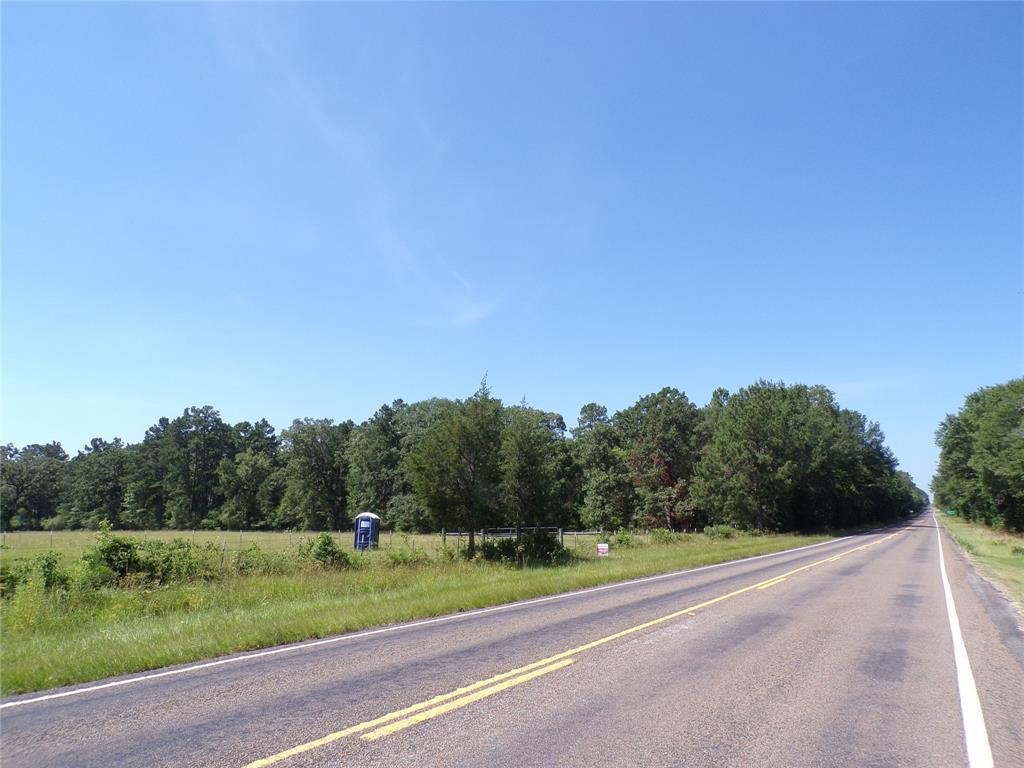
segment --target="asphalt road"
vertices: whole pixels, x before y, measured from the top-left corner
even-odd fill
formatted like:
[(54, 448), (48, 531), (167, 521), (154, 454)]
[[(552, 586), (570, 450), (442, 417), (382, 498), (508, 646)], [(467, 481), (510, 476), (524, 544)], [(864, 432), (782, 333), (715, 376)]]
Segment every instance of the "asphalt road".
[[(961, 691), (939, 562), (939, 539), (932, 516), (921, 516), (908, 525), (781, 554), (357, 635), (153, 677), (127, 677), (132, 682), (49, 698), (37, 694), (6, 699), (0, 710), (2, 768), (29, 766), (489, 766), (967, 766)], [(1009, 604), (972, 570), (944, 532), (945, 563), (995, 766), (1024, 766), (1024, 637)]]

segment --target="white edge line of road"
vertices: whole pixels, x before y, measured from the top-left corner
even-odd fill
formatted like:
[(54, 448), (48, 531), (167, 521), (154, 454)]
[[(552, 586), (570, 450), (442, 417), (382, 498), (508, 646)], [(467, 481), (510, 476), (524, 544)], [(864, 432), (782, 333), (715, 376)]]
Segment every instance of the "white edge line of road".
[(282, 646), (270, 649), (174, 668), (50, 694), (0, 703), (0, 710), (40, 702), (74, 696), (102, 690), (270, 656), (388, 633), (457, 620), (466, 619), (501, 611), (580, 596), (597, 592), (690, 574), (697, 572), (789, 554), (846, 540), (853, 536), (846, 536), (840, 538), (766, 554), (647, 577), (515, 602), (370, 630)]
[(993, 759), (983, 714), (953, 598), (945, 564), (940, 526), (936, 515), (933, 511), (933, 517), (936, 527), (939, 549), (940, 569), (953, 645), (967, 756), (969, 768), (993, 768)]

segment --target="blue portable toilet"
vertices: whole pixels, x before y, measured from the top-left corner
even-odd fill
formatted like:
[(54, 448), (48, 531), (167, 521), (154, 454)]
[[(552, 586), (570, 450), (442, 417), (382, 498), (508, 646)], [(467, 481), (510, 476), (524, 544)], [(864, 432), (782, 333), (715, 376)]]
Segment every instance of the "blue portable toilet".
[(377, 547), (379, 542), (380, 524), (380, 517), (372, 512), (364, 511), (355, 517), (355, 525), (354, 548), (358, 550), (364, 550)]

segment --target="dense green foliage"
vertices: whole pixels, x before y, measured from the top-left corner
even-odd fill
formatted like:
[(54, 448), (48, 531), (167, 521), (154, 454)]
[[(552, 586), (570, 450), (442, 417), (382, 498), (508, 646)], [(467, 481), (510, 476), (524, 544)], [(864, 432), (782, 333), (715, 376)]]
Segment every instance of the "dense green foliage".
[(1014, 531), (1024, 531), (1024, 379), (1016, 379), (1001, 385), (983, 388), (968, 396), (959, 413), (947, 416), (937, 430), (936, 441), (941, 450), (939, 468), (932, 484), (936, 502), (944, 508), (956, 510), (963, 518)]
[[(136, 445), (97, 438), (71, 459), (58, 444), (0, 447), (0, 524), (6, 530), (98, 528), (105, 520), (115, 529), (339, 530), (349, 528), (354, 513), (366, 508), (381, 513), (385, 526), (407, 531), (476, 530), (491, 526), (556, 526), (614, 530), (639, 527), (698, 531), (711, 524), (780, 531), (848, 526), (893, 519), (925, 505), (926, 498), (897, 467), (878, 427), (858, 413), (840, 408), (828, 388), (760, 382), (732, 394), (719, 389), (702, 409), (673, 387), (649, 394), (612, 416), (599, 404), (586, 404), (569, 435), (563, 417), (521, 404), (507, 407), (491, 395), (486, 383), (466, 400), (434, 399), (408, 404), (398, 399), (359, 425), (327, 419), (297, 419), (279, 435), (266, 420), (228, 425), (211, 406), (187, 408), (178, 419), (161, 418)], [(978, 455), (1000, 457), (998, 439), (978, 439)], [(1003, 470), (997, 467), (977, 481), (980, 487), (1002, 487)]]
[(823, 387), (789, 386), (760, 381), (731, 395), (716, 393), (710, 439), (696, 468), (688, 506), (699, 519), (733, 524), (746, 528), (777, 530), (809, 530), (860, 525), (910, 514), (927, 506), (927, 499), (906, 474), (900, 472), (877, 424), (869, 423), (861, 414), (838, 407), (830, 390)]

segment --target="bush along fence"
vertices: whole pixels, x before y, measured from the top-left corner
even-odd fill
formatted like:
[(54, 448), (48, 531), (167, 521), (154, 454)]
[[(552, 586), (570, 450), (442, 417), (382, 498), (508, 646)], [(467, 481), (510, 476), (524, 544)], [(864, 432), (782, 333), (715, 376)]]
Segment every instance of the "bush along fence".
[[(648, 531), (565, 530), (554, 527), (493, 528), (474, 532), (478, 545), (470, 553), (468, 532), (442, 530), (440, 537), (401, 534), (398, 544), (389, 539), (378, 557), (352, 551), (349, 533), (259, 534), (277, 538), (278, 548), (262, 546), (254, 541), (224, 537), (198, 542), (188, 537), (160, 538), (114, 533), (105, 522), (81, 549), (63, 552), (48, 550), (33, 556), (22, 556), (34, 548), (5, 543), (5, 549), (14, 551), (0, 562), (0, 597), (9, 597), (28, 583), (39, 585), (46, 591), (147, 587), (194, 582), (210, 582), (232, 577), (289, 575), (311, 569), (338, 570), (365, 565), (374, 558), (386, 566), (408, 566), (470, 558), (519, 566), (561, 565), (590, 552), (597, 543), (609, 544), (612, 549), (695, 540), (694, 534), (655, 529)], [(704, 534), (711, 539), (751, 534), (721, 525), (705, 527)]]

